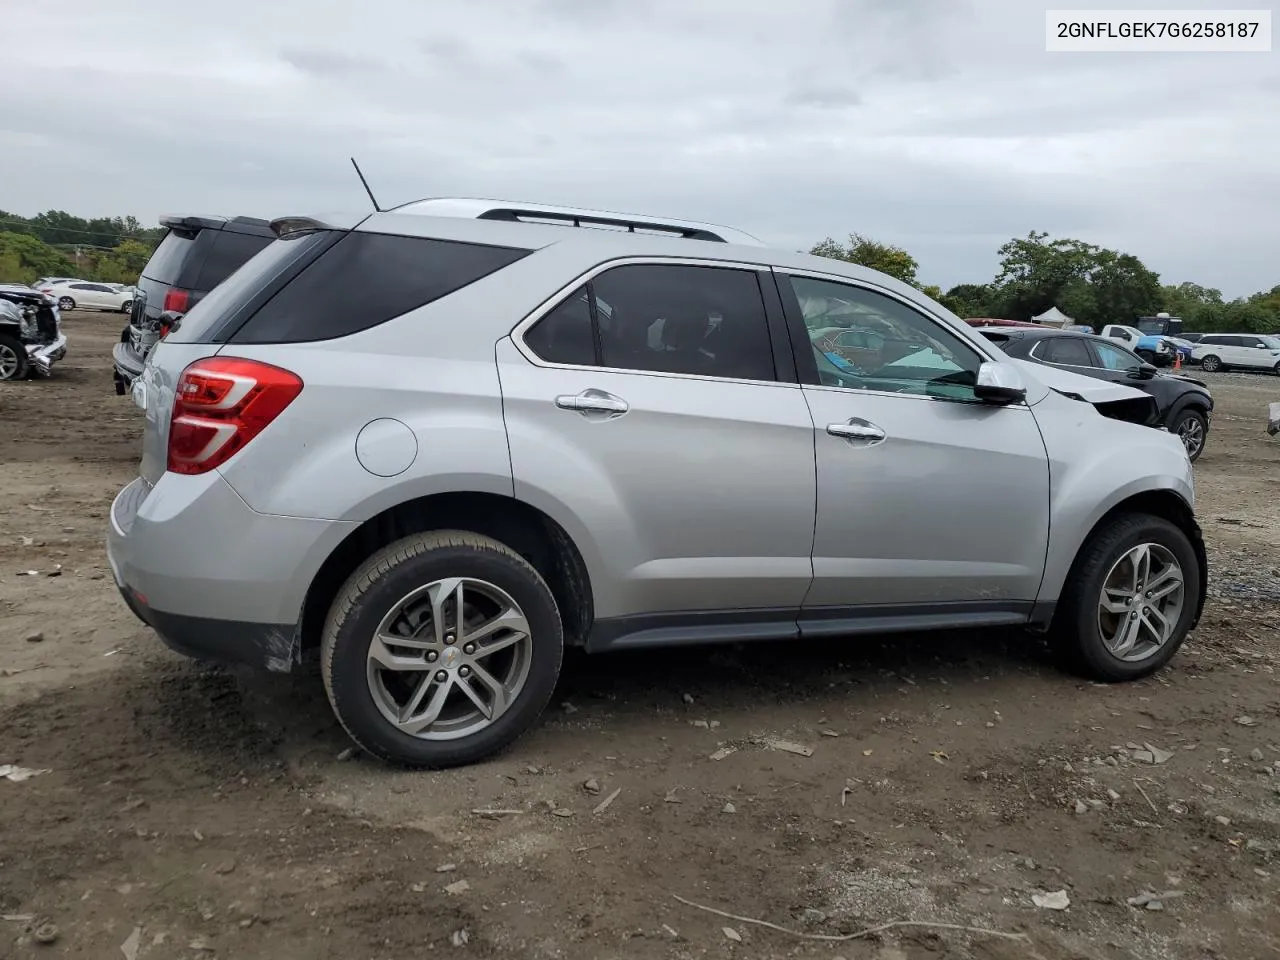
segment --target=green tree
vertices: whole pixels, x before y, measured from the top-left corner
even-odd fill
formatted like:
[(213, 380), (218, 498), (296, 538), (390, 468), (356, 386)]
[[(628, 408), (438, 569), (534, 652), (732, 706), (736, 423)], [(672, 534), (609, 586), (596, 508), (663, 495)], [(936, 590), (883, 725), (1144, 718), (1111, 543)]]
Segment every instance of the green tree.
[(811, 247), (810, 254), (836, 259), (856, 264), (884, 273), (910, 285), (919, 287), (917, 276), (919, 264), (905, 249), (875, 241), (853, 232), (849, 237), (848, 246), (843, 245), (831, 238), (827, 238)]
[(0, 280), (11, 282), (29, 282), (43, 275), (65, 274), (72, 269), (68, 259), (59, 252), (32, 235), (9, 232), (0, 232), (0, 267), (3, 271)]
[(996, 299), (990, 286), (986, 284), (959, 284), (951, 288), (939, 298), (940, 302), (954, 313), (963, 318), (974, 317), (998, 317)]
[(93, 273), (95, 278), (106, 282), (136, 283), (152, 252), (151, 246), (136, 240), (124, 240), (99, 258)]
[(1133, 323), (1139, 316), (1155, 311), (1162, 301), (1158, 275), (1151, 271), (1136, 257), (1070, 238), (1050, 239), (1048, 233), (1031, 231), (1027, 237), (1010, 240), (999, 249), (1001, 270), (992, 285), (1009, 317), (1025, 320), (1055, 306), (1078, 321), (1098, 327), (1110, 323)]

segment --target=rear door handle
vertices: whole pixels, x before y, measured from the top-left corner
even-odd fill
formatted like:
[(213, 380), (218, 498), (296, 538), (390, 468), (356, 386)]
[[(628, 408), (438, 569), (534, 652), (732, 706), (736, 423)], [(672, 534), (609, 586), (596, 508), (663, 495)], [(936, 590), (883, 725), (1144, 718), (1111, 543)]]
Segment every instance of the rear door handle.
[[(576, 411), (585, 417), (593, 419), (614, 419), (623, 415), (629, 411), (629, 404), (621, 398), (601, 390), (587, 389), (576, 395), (562, 395), (555, 398), (555, 405), (561, 409)], [(606, 415), (601, 418), (600, 414)]]
[(883, 429), (876, 425), (860, 418), (852, 418), (846, 422), (829, 424), (826, 429), (828, 434), (848, 441), (852, 444), (860, 446), (869, 446), (878, 444), (884, 441), (887, 435)]

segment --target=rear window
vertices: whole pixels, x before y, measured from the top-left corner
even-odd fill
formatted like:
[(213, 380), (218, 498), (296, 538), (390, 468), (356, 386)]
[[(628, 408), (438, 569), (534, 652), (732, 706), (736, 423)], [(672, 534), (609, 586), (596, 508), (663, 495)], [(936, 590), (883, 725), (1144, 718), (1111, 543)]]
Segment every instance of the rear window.
[(273, 241), (274, 237), (262, 237), (222, 230), (210, 232), (204, 242), (209, 245), (195, 285), (197, 290), (212, 290), (225, 280), (241, 266)]
[(263, 302), (286, 281), (292, 270), (316, 250), (333, 241), (336, 237), (330, 232), (317, 232), (274, 241), (242, 265), (191, 308), (170, 338), (178, 342), (216, 341), (222, 339), (220, 333), (237, 328), (256, 303)]
[(345, 336), (380, 324), (454, 292), (526, 256), (531, 250), (353, 231), (328, 248), (254, 314), (230, 339), (240, 343), (312, 342)]
[(174, 285), (185, 261), (194, 249), (194, 239), (169, 231), (164, 237), (143, 270), (142, 275), (161, 284)]

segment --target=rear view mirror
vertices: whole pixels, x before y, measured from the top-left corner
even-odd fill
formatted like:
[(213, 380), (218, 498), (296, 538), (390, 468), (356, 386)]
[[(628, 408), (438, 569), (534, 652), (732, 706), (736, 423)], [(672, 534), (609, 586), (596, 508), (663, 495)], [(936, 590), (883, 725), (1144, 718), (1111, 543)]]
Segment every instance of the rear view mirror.
[(1024, 401), (1026, 397), (1026, 386), (1020, 371), (1011, 364), (986, 361), (980, 365), (974, 390), (976, 398), (986, 403), (1004, 405)]

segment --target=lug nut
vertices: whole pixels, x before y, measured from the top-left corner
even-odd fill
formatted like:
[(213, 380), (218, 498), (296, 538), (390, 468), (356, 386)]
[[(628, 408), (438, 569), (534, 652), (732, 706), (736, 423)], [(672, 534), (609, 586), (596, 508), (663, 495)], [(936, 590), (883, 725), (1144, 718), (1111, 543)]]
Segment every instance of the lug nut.
[(436, 673), (435, 678), (437, 682), (443, 683), (448, 679), (448, 675), (446, 671), (441, 670)]
[(434, 651), (427, 651), (426, 658), (427, 662), (435, 663), (438, 658), (438, 653)]
[(460, 676), (464, 677), (468, 677), (471, 673), (470, 668), (466, 666), (462, 666), (459, 670)]
[(447, 634), (445, 637), (445, 643), (450, 645), (455, 643), (456, 637), (452, 634)]
[(471, 655), (475, 653), (476, 647), (474, 643), (469, 643), (464, 646), (464, 651), (467, 655)]

